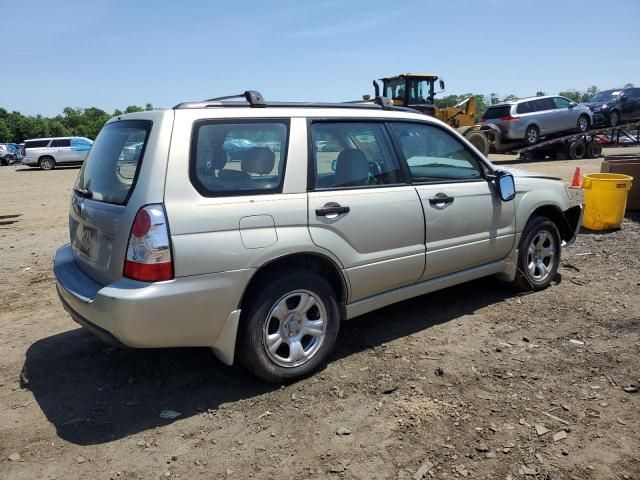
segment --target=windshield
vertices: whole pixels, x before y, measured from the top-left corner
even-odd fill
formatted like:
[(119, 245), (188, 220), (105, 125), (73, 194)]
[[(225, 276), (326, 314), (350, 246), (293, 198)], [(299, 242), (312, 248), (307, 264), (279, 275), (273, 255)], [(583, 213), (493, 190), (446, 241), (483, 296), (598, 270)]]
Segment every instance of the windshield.
[(428, 81), (424, 79), (420, 80), (409, 80), (409, 97), (408, 104), (425, 103), (433, 103), (430, 101), (431, 93), (433, 89), (433, 81)]
[(405, 81), (401, 79), (395, 79), (393, 80), (385, 81), (384, 92), (384, 96), (390, 99), (395, 100), (405, 100)]
[(151, 122), (140, 120), (124, 120), (107, 124), (99, 133), (79, 174), (74, 190), (96, 201), (118, 204), (126, 204), (136, 178), (137, 174), (151, 126)]
[(592, 97), (589, 101), (592, 102), (601, 102), (616, 101), (622, 92), (618, 90), (609, 90), (603, 91), (598, 93)]

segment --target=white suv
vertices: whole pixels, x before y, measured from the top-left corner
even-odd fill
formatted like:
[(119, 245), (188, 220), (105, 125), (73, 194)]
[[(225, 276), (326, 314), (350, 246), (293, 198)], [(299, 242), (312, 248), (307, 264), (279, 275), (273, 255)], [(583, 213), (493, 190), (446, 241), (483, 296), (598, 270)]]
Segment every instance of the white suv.
[(405, 299), (492, 274), (532, 291), (547, 287), (557, 272), (562, 244), (574, 241), (583, 207), (572, 204), (564, 183), (527, 172), (498, 170), (462, 136), (442, 122), (414, 111), (393, 107), (385, 97), (377, 104), (267, 104), (257, 92), (246, 92), (247, 103), (211, 101), (180, 104), (170, 110), (134, 113), (111, 119), (101, 131), (77, 179), (72, 197), (69, 222), (71, 243), (58, 249), (53, 266), (61, 301), (74, 320), (104, 339), (133, 347), (209, 346), (226, 365), (237, 359), (257, 375), (272, 382), (290, 382), (311, 373), (326, 361), (338, 334), (340, 322)]
[(51, 170), (57, 165), (64, 165), (83, 164), (94, 141), (83, 137), (56, 137), (54, 138), (39, 138), (26, 140), (24, 149), (25, 153), (22, 163), (29, 166), (36, 167), (46, 170)]

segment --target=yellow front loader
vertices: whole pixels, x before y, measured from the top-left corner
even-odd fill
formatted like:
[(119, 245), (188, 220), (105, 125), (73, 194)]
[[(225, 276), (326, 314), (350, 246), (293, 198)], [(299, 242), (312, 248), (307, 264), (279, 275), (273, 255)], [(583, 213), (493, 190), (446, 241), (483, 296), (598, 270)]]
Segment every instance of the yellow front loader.
[[(419, 74), (407, 73), (391, 77), (383, 78), (373, 82), (376, 97), (382, 95), (390, 99), (394, 105), (407, 107), (418, 110), (424, 113), (435, 117), (455, 128), (464, 136), (480, 151), (486, 156), (489, 151), (490, 141), (484, 133), (475, 128), (475, 120), (477, 109), (476, 97), (470, 97), (454, 106), (443, 108), (435, 108), (435, 95), (444, 91), (445, 87), (444, 81), (434, 74)], [(439, 91), (434, 90), (438, 81)], [(380, 83), (382, 83), (382, 93), (380, 89)]]

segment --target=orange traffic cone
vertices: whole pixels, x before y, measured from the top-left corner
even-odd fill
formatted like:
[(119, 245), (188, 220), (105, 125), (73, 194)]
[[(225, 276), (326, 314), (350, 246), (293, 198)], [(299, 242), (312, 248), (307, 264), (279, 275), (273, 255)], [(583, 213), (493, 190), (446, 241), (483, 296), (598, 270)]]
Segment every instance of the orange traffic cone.
[(573, 188), (581, 188), (582, 181), (582, 177), (580, 167), (576, 167), (570, 187)]

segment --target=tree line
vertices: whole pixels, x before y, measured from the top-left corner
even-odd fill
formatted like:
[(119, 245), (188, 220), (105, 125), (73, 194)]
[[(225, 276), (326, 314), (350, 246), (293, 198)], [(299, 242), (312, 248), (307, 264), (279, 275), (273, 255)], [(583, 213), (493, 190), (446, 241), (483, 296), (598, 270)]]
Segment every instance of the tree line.
[(48, 137), (77, 136), (95, 139), (105, 122), (112, 117), (128, 113), (154, 110), (153, 104), (147, 103), (144, 107), (132, 105), (123, 110), (117, 109), (110, 114), (96, 107), (84, 108), (64, 108), (63, 113), (52, 117), (45, 117), (41, 115), (24, 115), (17, 111), (9, 112), (0, 106), (0, 143), (22, 143), (25, 139)]
[[(113, 116), (142, 111), (149, 111), (154, 109), (153, 104), (147, 103), (144, 107), (133, 105), (127, 107), (122, 111), (117, 109), (111, 114), (95, 107), (85, 108), (64, 108), (63, 113), (52, 117), (45, 117), (41, 115), (24, 115), (17, 111), (9, 112), (0, 106), (0, 143), (20, 143), (30, 138), (69, 136), (79, 136), (94, 139), (106, 121)], [(477, 122), (490, 105), (517, 99), (513, 94), (502, 96), (492, 92), (488, 95), (469, 93), (461, 95), (447, 95), (435, 100), (436, 108), (444, 108), (453, 106), (471, 96), (475, 97), (477, 102)], [(557, 93), (578, 103), (586, 100), (599, 91), (598, 86), (592, 86), (585, 90), (570, 89)], [(543, 91), (537, 91), (536, 96), (543, 96), (547, 94)], [(634, 87), (632, 83), (627, 83), (624, 88)]]

